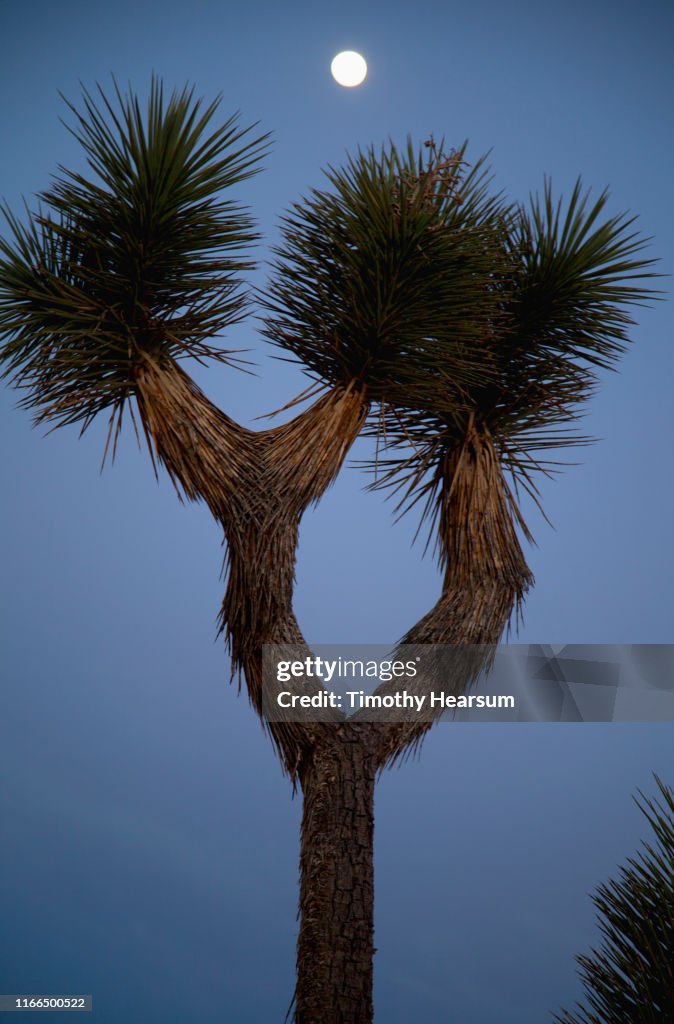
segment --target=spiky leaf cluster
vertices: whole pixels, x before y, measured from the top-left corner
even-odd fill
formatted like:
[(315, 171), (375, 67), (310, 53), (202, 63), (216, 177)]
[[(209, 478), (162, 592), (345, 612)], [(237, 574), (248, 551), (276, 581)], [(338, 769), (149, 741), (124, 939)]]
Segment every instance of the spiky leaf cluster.
[(560, 424), (574, 420), (577, 407), (593, 392), (597, 368), (612, 368), (625, 349), (633, 321), (624, 307), (645, 302), (651, 292), (634, 281), (652, 276), (647, 269), (656, 261), (640, 257), (646, 241), (630, 230), (635, 218), (619, 215), (600, 221), (608, 196), (605, 191), (592, 204), (579, 179), (565, 208), (561, 200), (554, 203), (550, 181), (545, 184), (543, 199), (533, 196), (529, 209), (519, 209), (508, 244), (515, 269), (505, 297), (506, 328), (494, 345), (495, 383), (473, 395), (476, 411), (505, 450), (521, 453), (575, 441), (574, 437), (551, 433)]
[(40, 194), (40, 207), (23, 222), (4, 209), (10, 236), (0, 241), (0, 336), (5, 338), (0, 357), (15, 384), (28, 390), (24, 404), (37, 410), (37, 418), (63, 423), (81, 421), (84, 429), (98, 412), (109, 407), (119, 418), (132, 386), (134, 367), (141, 355), (227, 359), (229, 354), (211, 344), (214, 336), (241, 317), (247, 303), (238, 276), (247, 263), (240, 254), (256, 238), (248, 212), (221, 192), (254, 173), (266, 140), (238, 127), (236, 115), (214, 129), (212, 122), (220, 100), (204, 106), (188, 88), (165, 99), (161, 83), (153, 78), (146, 107), (132, 94), (123, 96), (116, 85), (112, 100), (101, 90), (96, 98), (84, 89), (81, 110), (68, 103), (74, 123), (69, 127), (86, 154), (88, 174), (61, 169), (50, 189)]
[(634, 219), (622, 215), (600, 220), (608, 198), (605, 192), (592, 203), (578, 180), (568, 203), (553, 200), (551, 185), (546, 181), (542, 200), (533, 195), (529, 209), (518, 207), (509, 221), (505, 240), (508, 273), (493, 281), (488, 301), (492, 302), (495, 289), (499, 298), (499, 314), (480, 351), (484, 369), (478, 380), (466, 384), (458, 401), (450, 388), (438, 386), (430, 397), (428, 378), (423, 385), (424, 401), (402, 410), (389, 401), (383, 411), (387, 440), (395, 446), (412, 444), (414, 455), (380, 460), (380, 485), (395, 484), (413, 502), (426, 495), (428, 511), (434, 512), (434, 497), (441, 483), (443, 458), (462, 444), (469, 426), (493, 440), (506, 467), (535, 498), (537, 489), (532, 472), (550, 465), (540, 459), (539, 452), (589, 441), (572, 430), (584, 402), (594, 392), (599, 368), (612, 368), (629, 342), (628, 330), (634, 323), (624, 307), (643, 303), (655, 292), (636, 282), (655, 276), (649, 269), (655, 261), (640, 255), (647, 241), (631, 230)]
[(449, 388), (455, 400), (464, 384), (477, 381), (485, 370), (482, 352), (500, 314), (495, 278), (506, 273), (508, 260), (504, 240), (509, 211), (499, 197), (489, 197), (482, 162), (470, 169), (464, 164), (464, 148), (447, 155), (431, 140), (417, 153), (410, 142), (402, 153), (392, 144), (378, 152), (371, 148), (348, 159), (344, 168), (327, 170), (329, 189), (312, 191), (307, 199), (295, 205), (283, 221), (283, 242), (275, 251), (277, 258), (265, 302), (269, 312), (265, 333), (273, 343), (292, 353), (316, 379), (330, 385), (360, 380), (371, 400), (392, 402), (405, 408), (409, 396), (414, 408), (425, 405), (439, 386)]
[(600, 948), (578, 958), (586, 1005), (554, 1016), (558, 1024), (659, 1024), (674, 1020), (674, 791), (656, 778), (662, 799), (636, 801), (652, 828), (656, 840), (654, 844), (646, 843), (636, 858), (630, 858), (617, 879), (599, 887), (592, 898), (598, 914), (602, 942)]

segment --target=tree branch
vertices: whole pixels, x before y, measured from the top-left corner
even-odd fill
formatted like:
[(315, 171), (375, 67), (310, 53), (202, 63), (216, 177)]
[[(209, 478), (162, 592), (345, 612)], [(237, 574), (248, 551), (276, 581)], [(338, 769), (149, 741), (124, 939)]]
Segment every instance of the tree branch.
[[(202, 499), (223, 528), (227, 544), (227, 586), (219, 618), (231, 654), (233, 673), (243, 672), (252, 706), (262, 715), (262, 645), (269, 644), (305, 645), (292, 605), (299, 523), (307, 506), (318, 501), (337, 474), (368, 413), (364, 393), (354, 385), (334, 388), (287, 424), (257, 433), (242, 427), (219, 410), (172, 359), (157, 362), (148, 358), (141, 363), (135, 380), (141, 420), (158, 456), (177, 488), (192, 500)], [(315, 742), (314, 732), (300, 723), (275, 723), (267, 725), (287, 769), (294, 776), (304, 751)]]

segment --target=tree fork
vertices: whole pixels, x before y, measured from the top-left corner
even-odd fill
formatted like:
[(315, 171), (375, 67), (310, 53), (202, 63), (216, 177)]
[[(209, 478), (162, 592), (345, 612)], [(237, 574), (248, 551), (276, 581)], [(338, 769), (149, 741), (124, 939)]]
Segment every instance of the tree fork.
[[(242, 670), (251, 702), (262, 717), (262, 646), (266, 644), (305, 644), (292, 605), (299, 526), (302, 514), (310, 504), (316, 503), (338, 474), (347, 453), (363, 424), (369, 408), (361, 385), (335, 387), (292, 420), (275, 428), (254, 432), (239, 425), (212, 403), (174, 360), (146, 358), (136, 367), (136, 394), (143, 427), (157, 457), (164, 465), (179, 493), (183, 492), (191, 500), (202, 499), (223, 528), (227, 545), (227, 584), (219, 620), (232, 657), (233, 671)], [(299, 764), (313, 740), (313, 733), (300, 723), (266, 723), (286, 771), (294, 778)]]

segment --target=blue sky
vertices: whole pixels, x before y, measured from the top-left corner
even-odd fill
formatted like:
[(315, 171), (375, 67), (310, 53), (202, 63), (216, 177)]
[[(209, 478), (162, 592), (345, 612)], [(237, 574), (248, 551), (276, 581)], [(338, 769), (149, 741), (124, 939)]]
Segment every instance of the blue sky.
[[(165, 476), (156, 483), (146, 455), (126, 436), (114, 466), (99, 474), (105, 426), (99, 423), (79, 442), (74, 427), (43, 437), (7, 387), (0, 391), (1, 544), (0, 633), (0, 808), (5, 834), (0, 855), (0, 992), (93, 992), (95, 1022), (281, 1021), (293, 991), (298, 805), (244, 696), (237, 697), (214, 626), (222, 594), (220, 534), (204, 508), (180, 506)], [(556, 191), (567, 193), (578, 174), (597, 191), (610, 187), (610, 212), (633, 210), (667, 274), (673, 272), (671, 50), (674, 13), (668, 3), (585, 3), (361, 4), (91, 3), (0, 0), (0, 193), (13, 207), (47, 184), (58, 163), (78, 166), (78, 148), (58, 120), (66, 112), (58, 91), (76, 100), (80, 86), (117, 79), (143, 90), (154, 70), (172, 87), (191, 82), (208, 99), (221, 92), (223, 117), (236, 110), (275, 136), (264, 172), (240, 190), (265, 236), (257, 254), (264, 262), (278, 236), (279, 214), (358, 145), (445, 136), (450, 145), (469, 139), (468, 159), (490, 149), (496, 187), (522, 200), (550, 174)], [(674, 730), (669, 725), (438, 726), (418, 759), (384, 776), (378, 791), (376, 838), (377, 907), (376, 1010), (380, 1022), (538, 1023), (579, 994), (573, 957), (596, 939), (588, 892), (634, 852), (645, 826), (630, 797), (638, 786), (652, 791), (651, 771), (674, 783)], [(526, 511), (539, 546), (527, 551), (536, 578), (518, 640), (547, 643), (670, 643), (673, 638), (671, 303), (639, 311), (633, 346), (616, 374), (606, 374), (582, 428), (602, 439), (541, 492), (553, 529), (531, 508)], [(349, 466), (302, 528), (296, 609), (307, 637), (314, 642), (394, 641), (436, 600), (436, 566), (412, 543), (415, 521), (393, 522), (391, 503), (363, 490), (365, 475)], [(272, 358), (251, 318), (226, 339), (254, 351), (259, 377), (249, 377), (218, 367), (194, 374), (213, 400), (242, 423), (282, 405), (305, 385), (301, 372)], [(361, 89), (341, 90), (328, 75), (331, 57), (345, 47), (364, 53), (371, 72)], [(263, 285), (264, 265), (250, 280)]]

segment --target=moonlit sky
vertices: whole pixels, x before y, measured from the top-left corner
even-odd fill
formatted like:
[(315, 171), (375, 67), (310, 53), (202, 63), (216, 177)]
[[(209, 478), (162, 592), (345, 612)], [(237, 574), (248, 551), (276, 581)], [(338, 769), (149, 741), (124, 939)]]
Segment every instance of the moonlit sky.
[[(114, 466), (99, 474), (105, 426), (98, 423), (78, 442), (76, 427), (43, 436), (6, 386), (0, 391), (1, 553), (0, 993), (93, 993), (95, 1023), (282, 1022), (293, 988), (299, 806), (244, 695), (237, 696), (214, 625), (222, 593), (220, 533), (203, 507), (180, 505), (165, 475), (156, 483), (146, 454), (126, 435)], [(597, 190), (611, 187), (610, 213), (631, 209), (670, 274), (674, 236), (671, 197), (674, 10), (663, 2), (530, 2), (412, 5), (400, 2), (254, 4), (0, 0), (0, 192), (13, 207), (45, 186), (56, 165), (81, 166), (77, 145), (58, 121), (66, 112), (58, 92), (77, 100), (79, 83), (109, 85), (111, 74), (143, 91), (154, 69), (171, 88), (191, 81), (207, 99), (222, 91), (223, 118), (235, 110), (275, 134), (264, 172), (240, 189), (264, 237), (257, 256), (267, 260), (283, 210), (358, 145), (445, 136), (451, 146), (469, 138), (469, 160), (490, 149), (496, 187), (522, 200), (551, 173), (556, 193), (567, 193), (578, 174)], [(630, 796), (638, 787), (653, 793), (652, 770), (674, 784), (674, 727), (667, 725), (438, 725), (419, 758), (384, 776), (377, 792), (375, 1012), (380, 1023), (538, 1024), (580, 995), (573, 956), (597, 940), (589, 892), (632, 854), (647, 829)], [(539, 546), (527, 550), (536, 581), (517, 640), (546, 643), (673, 643), (671, 300), (653, 307), (639, 311), (634, 344), (617, 374), (606, 374), (582, 429), (602, 439), (554, 481), (543, 481), (542, 498), (554, 530), (528, 505), (525, 510)], [(391, 503), (363, 489), (365, 474), (351, 465), (302, 526), (296, 610), (310, 642), (394, 641), (432, 605), (438, 595), (438, 571), (413, 538), (415, 519), (394, 523)], [(227, 345), (253, 349), (258, 377), (217, 367), (194, 374), (211, 398), (246, 425), (298, 394), (307, 381), (297, 369), (273, 359), (252, 318), (227, 336)], [(368, 62), (368, 78), (359, 88), (341, 89), (330, 76), (330, 60), (342, 49), (359, 50)], [(250, 281), (264, 284), (264, 264)]]

